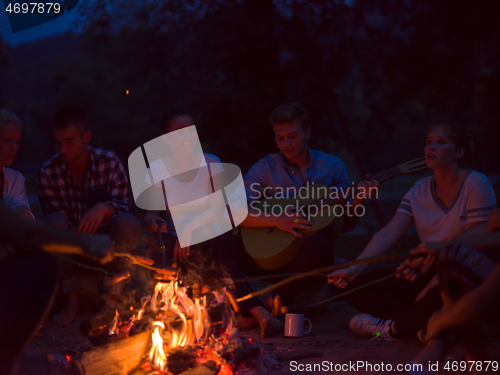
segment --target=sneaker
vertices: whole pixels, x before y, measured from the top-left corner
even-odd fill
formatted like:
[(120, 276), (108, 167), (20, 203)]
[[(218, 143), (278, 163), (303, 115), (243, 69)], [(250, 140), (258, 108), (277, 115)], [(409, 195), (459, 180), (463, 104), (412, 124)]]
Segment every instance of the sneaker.
[(375, 336), (371, 339), (384, 339), (388, 341), (394, 341), (390, 334), (390, 326), (393, 320), (380, 319), (376, 318), (371, 315), (367, 314), (359, 314), (354, 316), (351, 320), (349, 325), (351, 330), (358, 335), (363, 336)]

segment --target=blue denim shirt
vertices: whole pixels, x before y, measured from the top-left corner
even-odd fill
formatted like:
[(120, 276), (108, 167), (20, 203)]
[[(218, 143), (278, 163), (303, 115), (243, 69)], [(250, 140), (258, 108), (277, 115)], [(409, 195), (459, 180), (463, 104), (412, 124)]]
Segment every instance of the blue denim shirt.
[(321, 151), (308, 149), (311, 156), (311, 163), (306, 170), (306, 180), (302, 181), (300, 175), (289, 165), (281, 152), (268, 155), (253, 165), (244, 177), (247, 198), (249, 205), (252, 201), (279, 196), (284, 197), (292, 197), (296, 195), (300, 188), (313, 184), (323, 184), (332, 187), (343, 188), (350, 185), (350, 181), (344, 164), (340, 158)]

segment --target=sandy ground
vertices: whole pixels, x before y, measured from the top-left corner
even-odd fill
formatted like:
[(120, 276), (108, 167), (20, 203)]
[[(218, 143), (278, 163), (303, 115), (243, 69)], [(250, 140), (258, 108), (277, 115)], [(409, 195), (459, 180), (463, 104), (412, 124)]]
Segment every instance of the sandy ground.
[[(389, 363), (393, 366), (393, 372), (397, 372), (397, 365), (409, 364), (422, 348), (423, 344), (415, 337), (390, 342), (383, 340), (375, 340), (371, 341), (367, 338), (355, 336), (349, 329), (348, 322), (357, 311), (343, 302), (331, 302), (326, 312), (320, 315), (309, 317), (313, 326), (310, 333), (301, 338), (288, 338), (281, 334), (273, 338), (261, 339), (259, 328), (240, 332), (241, 338), (249, 338), (260, 341), (268, 350), (277, 352), (285, 356), (293, 356), (302, 355), (308, 358), (283, 360), (279, 362), (282, 367), (271, 369), (262, 369), (257, 373), (298, 374), (346, 374), (351, 373), (370, 374), (384, 373), (375, 366), (384, 364), (386, 370)], [(56, 355), (56, 359), (64, 359), (66, 354), (87, 349), (91, 343), (78, 332), (78, 324), (85, 317), (81, 314), (70, 327), (64, 328), (56, 326), (50, 322), (46, 322), (40, 336), (33, 339), (27, 348), (27, 352), (49, 352)], [(500, 360), (500, 341), (498, 331), (496, 336), (489, 337), (489, 346), (491, 359)], [(451, 360), (463, 360), (463, 351), (457, 347), (451, 354)], [(365, 364), (356, 371), (346, 366), (354, 363)], [(368, 364), (374, 366), (372, 370), (367, 369)], [(335, 365), (340, 370), (335, 372)], [(345, 371), (341, 370), (342, 364)]]
[[(331, 302), (326, 313), (316, 316), (310, 317), (313, 327), (310, 333), (301, 338), (289, 338), (283, 336), (262, 340), (273, 343), (279, 348), (283, 348), (293, 354), (313, 352), (321, 353), (319, 357), (299, 359), (295, 362), (285, 361), (280, 373), (299, 373), (310, 374), (383, 373), (375, 367), (370, 371), (360, 367), (360, 371), (335, 371), (335, 365), (345, 365), (359, 361), (365, 362), (374, 366), (378, 364), (393, 364), (393, 372), (397, 372), (395, 367), (399, 364), (409, 364), (414, 357), (419, 353), (423, 346), (417, 337), (411, 337), (391, 342), (377, 339), (372, 341), (368, 338), (355, 336), (350, 330), (348, 324), (350, 318), (358, 312), (343, 302)], [(489, 346), (491, 359), (500, 360), (500, 341), (497, 336), (489, 338)], [(327, 363), (329, 371), (307, 371), (307, 364), (311, 365), (314, 370), (314, 364), (318, 365)], [(461, 360), (464, 353), (458, 348), (450, 353), (451, 360)], [(242, 335), (259, 340), (259, 330), (243, 331)], [(305, 366), (299, 368), (299, 363)], [(330, 370), (332, 365), (334, 370)]]
[[(330, 302), (326, 313), (309, 317), (313, 324), (311, 332), (302, 338), (286, 338), (282, 335), (261, 340), (259, 328), (239, 333), (244, 337), (258, 340), (265, 345), (266, 349), (287, 355), (304, 355), (309, 357), (294, 361), (286, 360), (280, 362), (281, 367), (270, 370), (262, 369), (262, 373), (324, 374), (371, 373), (383, 373), (375, 367), (370, 371), (366, 369), (366, 364), (372, 365), (391, 364), (395, 373), (396, 366), (410, 363), (424, 346), (416, 337), (390, 342), (382, 340), (369, 341), (369, 338), (355, 336), (348, 327), (351, 317), (358, 312), (343, 302)], [(79, 351), (84, 351), (90, 347), (90, 341), (81, 335), (78, 328), (81, 321), (89, 316), (90, 312), (82, 310), (73, 324), (66, 328), (56, 326), (47, 320), (39, 336), (33, 339), (27, 347), (25, 353), (32, 353), (48, 352), (54, 354), (56, 359), (64, 360), (66, 353), (71, 355)], [(369, 241), (370, 236), (340, 236), (337, 240), (337, 254), (343, 258), (354, 259)], [(500, 329), (495, 328), (495, 334), (490, 333), (489, 346), (491, 359), (500, 361)], [(406, 235), (399, 241), (395, 248), (396, 252), (406, 252), (418, 243), (418, 239)], [(463, 360), (463, 351), (457, 347), (450, 355), (455, 360)], [(365, 368), (360, 368), (355, 372), (347, 365), (360, 361), (365, 364)], [(345, 370), (335, 371), (335, 366), (344, 365)], [(254, 289), (259, 289), (259, 285), (253, 285)], [(37, 375), (36, 371), (26, 375)], [(387, 263), (378, 267), (388, 267)]]

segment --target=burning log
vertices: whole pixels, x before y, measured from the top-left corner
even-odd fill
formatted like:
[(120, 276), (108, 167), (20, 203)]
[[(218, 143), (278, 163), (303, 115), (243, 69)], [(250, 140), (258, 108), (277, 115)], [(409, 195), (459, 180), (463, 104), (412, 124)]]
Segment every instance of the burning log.
[(165, 354), (167, 359), (168, 371), (174, 374), (180, 374), (190, 369), (195, 367), (199, 364), (199, 360), (201, 353), (201, 349), (195, 345), (191, 347), (187, 347), (168, 349)]
[[(191, 346), (182, 348), (168, 349), (165, 354), (168, 365), (168, 370), (164, 370), (165, 373), (179, 375), (214, 375), (219, 373), (221, 366), (212, 360), (205, 361), (202, 356), (204, 350), (197, 346)], [(157, 374), (157, 368), (148, 361), (141, 365), (139, 370), (133, 373), (134, 375)]]
[(256, 359), (261, 352), (261, 347), (253, 342), (244, 341), (238, 338), (234, 338), (229, 340), (227, 344), (224, 348), (222, 352), (221, 357), (225, 363), (227, 363), (232, 371), (235, 372), (245, 363), (250, 363)]
[[(111, 312), (90, 318), (82, 320), (79, 326), (80, 333), (91, 341), (92, 345), (99, 346), (139, 333), (149, 328), (149, 324), (153, 318), (151, 317), (152, 313), (149, 308), (144, 308), (143, 313), (132, 310), (127, 310)], [(116, 324), (114, 328), (109, 331), (114, 322)], [(119, 316), (119, 321), (115, 318)]]
[(143, 356), (146, 351), (147, 346), (150, 340), (151, 332), (148, 330), (125, 339), (116, 341), (90, 351), (85, 352), (73, 358), (80, 371), (82, 374), (103, 375), (127, 375), (140, 366)]
[(214, 375), (218, 374), (220, 370), (220, 366), (216, 366), (218, 365), (213, 361), (209, 361), (192, 369), (190, 369), (181, 373), (180, 375)]

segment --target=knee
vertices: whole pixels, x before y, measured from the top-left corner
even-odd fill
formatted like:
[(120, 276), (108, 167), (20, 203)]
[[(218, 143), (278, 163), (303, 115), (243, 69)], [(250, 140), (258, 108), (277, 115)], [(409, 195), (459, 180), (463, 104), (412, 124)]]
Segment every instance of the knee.
[(67, 216), (67, 215), (61, 212), (54, 212), (45, 216), (43, 220), (53, 226), (57, 228), (65, 230), (69, 230), (71, 227), (71, 225)]

